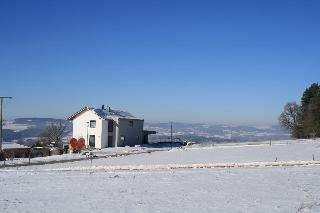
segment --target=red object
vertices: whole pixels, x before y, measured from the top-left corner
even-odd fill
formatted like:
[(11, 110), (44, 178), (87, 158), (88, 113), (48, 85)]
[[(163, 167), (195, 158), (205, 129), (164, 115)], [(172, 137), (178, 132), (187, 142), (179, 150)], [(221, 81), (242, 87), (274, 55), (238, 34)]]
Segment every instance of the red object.
[(70, 144), (72, 148), (73, 152), (77, 151), (78, 147), (78, 143), (77, 139), (73, 138), (70, 140)]
[(82, 150), (85, 149), (85, 139), (84, 138), (80, 138), (78, 141), (78, 150)]

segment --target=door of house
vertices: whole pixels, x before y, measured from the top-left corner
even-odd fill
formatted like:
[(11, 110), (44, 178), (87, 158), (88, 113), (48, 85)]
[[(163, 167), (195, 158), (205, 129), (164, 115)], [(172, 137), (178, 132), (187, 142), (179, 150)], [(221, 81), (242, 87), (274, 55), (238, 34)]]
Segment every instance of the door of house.
[(95, 135), (90, 135), (89, 138), (89, 146), (91, 147), (95, 147)]
[(108, 136), (108, 147), (115, 147), (115, 145), (113, 141), (113, 136)]

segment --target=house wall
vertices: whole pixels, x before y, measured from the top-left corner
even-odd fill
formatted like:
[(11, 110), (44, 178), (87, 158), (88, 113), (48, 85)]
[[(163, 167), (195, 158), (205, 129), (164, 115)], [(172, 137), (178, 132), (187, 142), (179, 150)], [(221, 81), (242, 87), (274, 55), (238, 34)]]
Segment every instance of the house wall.
[[(141, 145), (143, 142), (143, 125), (144, 121), (143, 120), (133, 119), (134, 120), (126, 119), (121, 119), (121, 118), (117, 120), (116, 137), (117, 146), (128, 146)], [(128, 122), (133, 121), (133, 126), (130, 126)], [(124, 137), (125, 141), (121, 140), (121, 137)]]
[[(86, 146), (89, 146), (89, 135), (95, 135), (95, 148), (104, 148), (107, 143), (107, 137), (105, 137), (105, 132), (102, 132), (102, 126), (103, 128), (102, 119), (93, 112), (91, 111), (87, 111), (85, 112), (84, 112), (73, 120), (73, 137), (77, 139), (82, 138), (86, 139), (85, 140)], [(96, 122), (96, 127), (94, 128), (86, 127), (89, 125), (86, 123), (91, 121), (89, 120), (95, 120)], [(87, 135), (87, 131), (88, 129), (88, 133)]]
[[(117, 121), (112, 120), (108, 120), (108, 122), (113, 122), (113, 130), (112, 132), (108, 132), (108, 134), (108, 136), (112, 136), (112, 146), (110, 147), (115, 147), (117, 146), (115, 140), (116, 142), (116, 131), (117, 133), (116, 129), (118, 125), (117, 122)], [(106, 128), (107, 130), (108, 131), (108, 125)], [(109, 142), (109, 137), (108, 139), (108, 144)]]
[(99, 148), (104, 148), (108, 147), (108, 120), (102, 120), (102, 127), (101, 142), (101, 147)]

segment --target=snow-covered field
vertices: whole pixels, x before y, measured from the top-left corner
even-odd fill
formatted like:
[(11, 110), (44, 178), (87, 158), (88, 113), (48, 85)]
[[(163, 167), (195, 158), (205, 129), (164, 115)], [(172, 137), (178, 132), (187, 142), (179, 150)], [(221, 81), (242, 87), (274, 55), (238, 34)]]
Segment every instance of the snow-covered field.
[[(71, 162), (33, 166), (28, 167), (25, 169), (34, 170), (67, 169), (71, 170), (97, 169), (118, 170), (123, 169), (138, 168), (142, 170), (145, 168), (149, 170), (153, 168), (166, 167), (169, 165), (175, 167), (199, 164), (204, 166), (213, 164), (219, 165), (223, 164), (228, 165), (236, 163), (242, 165), (257, 163), (262, 165), (264, 163), (287, 162), (299, 162), (303, 161), (307, 162), (315, 160), (316, 162), (320, 161), (320, 140), (314, 141), (309, 141), (282, 143), (270, 145), (266, 144), (246, 145), (224, 145), (209, 147), (172, 148), (172, 149), (163, 148), (158, 149), (150, 148), (127, 148), (105, 149), (95, 152), (99, 156), (109, 156), (116, 153), (120, 154), (120, 157), (111, 157), (95, 159), (91, 162), (90, 160), (86, 160)], [(37, 160), (40, 161), (51, 159), (68, 158), (79, 158), (78, 154), (61, 156), (52, 156), (46, 159), (42, 158)], [(121, 156), (121, 154), (126, 154), (128, 153), (137, 153), (126, 156)], [(156, 151), (149, 154), (148, 151)], [(32, 159), (34, 162), (38, 159)]]
[[(131, 154), (149, 153), (151, 152), (164, 150), (168, 150), (168, 148), (143, 147), (118, 147), (116, 148), (106, 148), (106, 149), (91, 151), (98, 157), (106, 157), (121, 156), (125, 156)], [(85, 153), (74, 153), (76, 154), (71, 154), (55, 155), (44, 157), (31, 158), (30, 161), (31, 164), (50, 164), (60, 162), (64, 163), (62, 164), (57, 164), (60, 165), (65, 165), (65, 162), (70, 161), (77, 161), (88, 160), (84, 154)], [(9, 159), (5, 162), (0, 162), (0, 166), (22, 166), (30, 163), (28, 158), (16, 158), (14, 159)], [(7, 144), (8, 146), (13, 144)]]
[[(320, 212), (320, 140), (310, 140), (310, 141), (283, 143), (271, 145), (243, 145), (179, 148), (154, 150), (149, 153), (147, 148), (122, 148), (122, 153), (132, 153), (127, 156), (109, 157), (71, 162), (8, 168), (0, 168), (0, 206), (1, 212), (149, 212)], [(106, 155), (106, 150), (101, 150), (96, 154)], [(120, 149), (109, 149), (116, 153), (121, 154)], [(230, 165), (225, 168), (216, 165)]]

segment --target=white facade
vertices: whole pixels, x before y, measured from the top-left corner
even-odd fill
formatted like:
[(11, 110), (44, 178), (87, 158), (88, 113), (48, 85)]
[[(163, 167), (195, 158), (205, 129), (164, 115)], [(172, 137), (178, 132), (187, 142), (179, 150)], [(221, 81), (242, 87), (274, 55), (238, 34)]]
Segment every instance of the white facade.
[(130, 146), (139, 145), (143, 143), (143, 126), (144, 120), (133, 117), (132, 115), (126, 112), (116, 110), (106, 109), (96, 109), (85, 107), (70, 117), (69, 120), (71, 120), (73, 124), (73, 138), (79, 139), (83, 138), (87, 147), (101, 148), (123, 146)]

